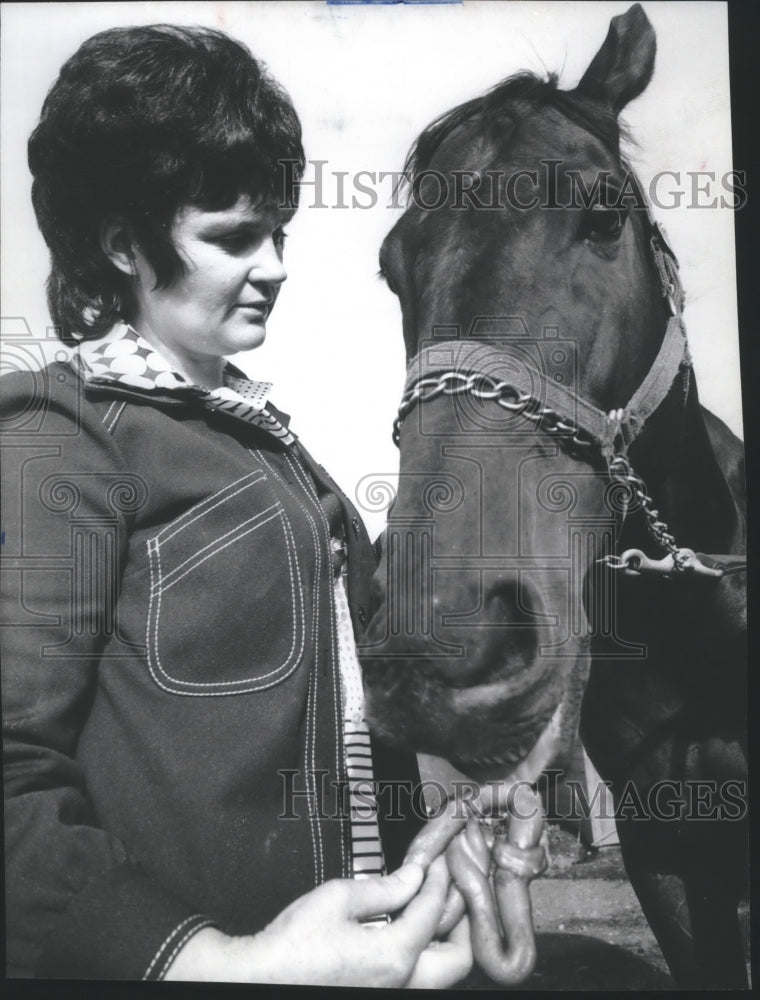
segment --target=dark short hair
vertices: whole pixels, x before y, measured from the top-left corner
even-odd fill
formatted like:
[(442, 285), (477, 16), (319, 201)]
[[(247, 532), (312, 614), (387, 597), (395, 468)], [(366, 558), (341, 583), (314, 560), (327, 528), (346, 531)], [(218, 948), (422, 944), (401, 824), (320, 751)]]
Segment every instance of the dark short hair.
[(127, 220), (156, 273), (158, 288), (172, 284), (184, 268), (171, 237), (171, 225), (180, 206), (190, 204), (205, 208), (227, 208), (245, 193), (257, 204), (270, 203), (295, 209), (305, 161), (299, 119), (286, 92), (243, 44), (214, 29), (163, 25), (108, 29), (88, 39), (62, 68), (43, 105), (40, 121), (28, 143), (29, 164), (33, 177), (32, 198), (38, 224), (50, 250), (51, 270), (47, 288), (51, 316), (64, 342), (73, 343), (72, 332), (89, 338), (103, 334), (119, 317), (127, 280), (102, 251), (99, 232), (106, 217), (118, 216)]

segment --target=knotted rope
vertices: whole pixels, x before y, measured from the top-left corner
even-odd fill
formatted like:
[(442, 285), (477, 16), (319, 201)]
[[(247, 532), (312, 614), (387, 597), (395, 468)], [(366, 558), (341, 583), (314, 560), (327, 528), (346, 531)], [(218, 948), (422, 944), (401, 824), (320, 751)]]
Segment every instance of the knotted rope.
[[(439, 936), (445, 936), (468, 910), (473, 957), (491, 979), (504, 985), (516, 985), (529, 976), (536, 963), (536, 948), (528, 883), (547, 868), (541, 799), (534, 788), (521, 781), (519, 811), (514, 786), (502, 785), (497, 792), (491, 784), (472, 803), (452, 799), (443, 814), (430, 822), (417, 836), (407, 852), (406, 860), (417, 862), (425, 868), (444, 853), (452, 882), (438, 929)], [(486, 812), (506, 802), (506, 814), (495, 819)]]

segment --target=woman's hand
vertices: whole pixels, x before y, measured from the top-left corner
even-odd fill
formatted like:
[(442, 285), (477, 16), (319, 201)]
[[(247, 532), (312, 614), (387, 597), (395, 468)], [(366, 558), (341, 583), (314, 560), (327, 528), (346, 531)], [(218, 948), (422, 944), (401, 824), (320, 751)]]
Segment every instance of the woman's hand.
[[(210, 927), (196, 933), (179, 953), (164, 977), (168, 980), (190, 980), (354, 986), (445, 988), (459, 981), (470, 971), (472, 960), (467, 919), (461, 920), (445, 941), (432, 940), (444, 907), (449, 881), (445, 860), (439, 857), (429, 868), (426, 876), (418, 864), (406, 864), (392, 875), (361, 880), (332, 880), (294, 901), (257, 936), (229, 937)], [(360, 922), (383, 913), (399, 913), (390, 925), (364, 927)]]

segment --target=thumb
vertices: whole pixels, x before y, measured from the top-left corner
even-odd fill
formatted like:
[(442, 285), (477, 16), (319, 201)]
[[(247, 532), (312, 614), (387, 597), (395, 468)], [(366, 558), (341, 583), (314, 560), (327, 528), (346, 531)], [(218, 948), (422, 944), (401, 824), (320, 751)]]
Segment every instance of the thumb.
[(348, 915), (359, 920), (394, 912), (403, 907), (416, 895), (422, 883), (424, 875), (422, 867), (415, 863), (406, 863), (391, 875), (372, 877), (353, 882), (349, 899)]

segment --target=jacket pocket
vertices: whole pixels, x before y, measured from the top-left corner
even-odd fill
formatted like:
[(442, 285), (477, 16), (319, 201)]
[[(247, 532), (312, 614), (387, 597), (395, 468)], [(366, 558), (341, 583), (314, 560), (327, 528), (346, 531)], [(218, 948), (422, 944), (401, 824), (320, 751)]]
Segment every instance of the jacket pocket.
[(156, 682), (171, 693), (200, 696), (239, 694), (265, 689), (285, 680), (302, 659), (305, 633), (303, 585), (293, 533), (285, 511), (268, 486), (265, 473), (260, 470), (235, 481), (175, 519), (147, 542), (150, 571), (150, 592), (147, 629), (148, 665)]

